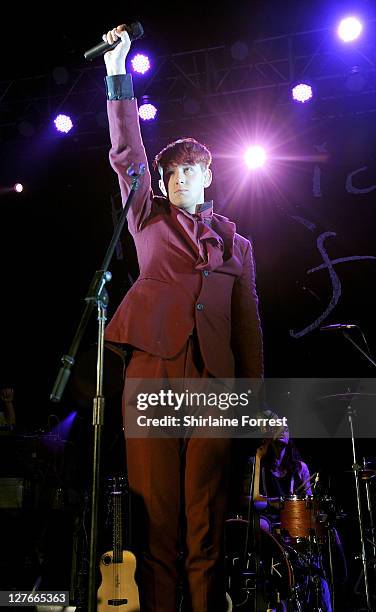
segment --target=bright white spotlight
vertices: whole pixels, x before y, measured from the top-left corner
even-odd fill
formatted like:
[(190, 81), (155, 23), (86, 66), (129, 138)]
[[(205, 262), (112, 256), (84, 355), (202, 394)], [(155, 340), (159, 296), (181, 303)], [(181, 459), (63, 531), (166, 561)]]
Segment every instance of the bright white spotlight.
[(71, 118), (68, 115), (60, 114), (55, 118), (54, 123), (57, 130), (58, 131), (63, 133), (67, 133), (72, 129), (73, 125)]
[(24, 189), (22, 184), (20, 183), (16, 183), (13, 188), (15, 192), (20, 193), (24, 190), (22, 189)]
[(150, 68), (150, 63), (149, 59), (146, 55), (142, 54), (137, 54), (131, 61), (132, 66), (134, 71), (138, 73), (143, 74), (147, 72)]
[(254, 169), (262, 167), (265, 163), (267, 157), (266, 152), (264, 148), (258, 145), (253, 145), (248, 148), (245, 153), (244, 157), (246, 164), (250, 169)]
[(300, 83), (293, 87), (292, 92), (292, 98), (297, 102), (301, 103), (305, 103), (311, 100), (313, 96), (313, 92), (312, 88), (309, 84), (305, 83)]
[(341, 20), (337, 31), (340, 38), (345, 42), (350, 42), (358, 38), (361, 32), (363, 27), (360, 21), (354, 16), (350, 16)]
[(145, 103), (140, 105), (139, 110), (139, 114), (140, 118), (144, 121), (150, 121), (155, 119), (157, 114), (157, 109), (153, 104), (149, 103)]

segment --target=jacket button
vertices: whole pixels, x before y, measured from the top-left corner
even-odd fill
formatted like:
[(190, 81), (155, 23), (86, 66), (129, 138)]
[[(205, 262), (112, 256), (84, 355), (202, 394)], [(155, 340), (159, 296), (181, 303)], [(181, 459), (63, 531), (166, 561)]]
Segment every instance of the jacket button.
[(202, 303), (198, 303), (196, 306), (196, 309), (200, 311), (202, 311), (204, 309), (204, 305)]
[(209, 271), (208, 270), (204, 270), (203, 273), (205, 277), (208, 277), (209, 275)]

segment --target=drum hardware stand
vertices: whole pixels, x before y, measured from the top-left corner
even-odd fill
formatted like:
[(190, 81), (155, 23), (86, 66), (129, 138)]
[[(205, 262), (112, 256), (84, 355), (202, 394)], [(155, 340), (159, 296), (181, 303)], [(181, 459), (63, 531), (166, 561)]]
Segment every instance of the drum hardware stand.
[[(376, 569), (376, 551), (375, 532), (373, 518), (371, 497), (370, 494), (370, 484), (368, 479), (365, 484), (366, 486), (366, 491), (367, 507), (369, 515), (370, 525), (369, 532), (370, 530), (370, 537), (367, 537), (366, 540), (372, 547), (372, 559), (367, 563), (372, 565), (374, 573)], [(362, 570), (355, 584), (354, 589), (355, 594), (359, 594), (358, 588), (362, 578), (364, 571)], [(366, 459), (363, 457), (363, 466), (365, 466)], [(354, 558), (359, 559), (361, 555), (358, 555)], [(361, 467), (359, 471), (363, 470)]]
[(294, 586), (292, 589), (292, 595), (290, 598), (290, 604), (291, 602), (294, 606), (297, 612), (303, 612), (299, 598), (298, 592), (298, 587), (299, 586), (295, 585)]
[(357, 462), (354, 433), (353, 420), (353, 416), (357, 416), (355, 410), (348, 404), (347, 411), (351, 434), (353, 461), (352, 469), (354, 474), (354, 478), (356, 490), (357, 505), (361, 548), (361, 556), (363, 568), (365, 590), (367, 609), (371, 611), (372, 610), (370, 596), (368, 578), (367, 565), (368, 565), (366, 552), (364, 532), (363, 517), (360, 495), (359, 470), (360, 472), (361, 467)]
[(59, 402), (69, 379), (76, 355), (88, 323), (95, 306), (97, 307), (98, 332), (96, 394), (93, 400), (93, 452), (92, 475), (91, 512), (91, 528), (88, 585), (88, 612), (96, 612), (97, 606), (96, 574), (97, 564), (97, 532), (100, 466), (102, 434), (104, 419), (105, 398), (103, 394), (103, 368), (104, 334), (105, 322), (107, 318), (108, 295), (104, 285), (112, 278), (108, 268), (120, 237), (131, 202), (135, 193), (139, 187), (140, 179), (145, 172), (146, 166), (140, 163), (136, 172), (133, 162), (127, 169), (127, 175), (132, 178), (130, 191), (117, 225), (114, 231), (100, 270), (95, 272), (85, 299), (86, 305), (68, 353), (61, 358), (62, 365), (58, 373), (50, 398), (52, 402)]
[(315, 592), (315, 607), (313, 608), (313, 612), (323, 612), (323, 609), (320, 604), (321, 596), (321, 591), (320, 576), (316, 575), (312, 577), (311, 578), (314, 584)]
[[(352, 468), (354, 473), (354, 477), (356, 489), (358, 514), (359, 522), (361, 546), (361, 554), (363, 569), (365, 589), (367, 608), (368, 610), (372, 610), (370, 598), (367, 569), (367, 561), (365, 543), (363, 521), (360, 497), (359, 472), (361, 468), (357, 463), (356, 457), (353, 424), (353, 415), (357, 416), (355, 412), (349, 404), (348, 409), (348, 415), (351, 432), (353, 455), (353, 464)], [(376, 363), (369, 354), (360, 347), (358, 343), (354, 341), (350, 334), (346, 331), (342, 331), (343, 335), (374, 367), (376, 367)], [(363, 338), (368, 348), (363, 332), (362, 331)], [(373, 555), (375, 558), (375, 551)]]
[(335, 601), (334, 578), (333, 560), (332, 539), (332, 530), (330, 524), (328, 526), (328, 554), (329, 560), (330, 582), (330, 592), (331, 598), (332, 612), (335, 612)]
[[(370, 538), (367, 538), (368, 542), (372, 545), (372, 549), (373, 569), (376, 570), (376, 551), (375, 532), (375, 528), (373, 518), (372, 504), (371, 500), (370, 487), (370, 482), (368, 478), (365, 483), (367, 504), (368, 514), (369, 514)], [(366, 458), (363, 458), (363, 465), (366, 469)]]
[[(252, 468), (249, 491), (249, 500), (247, 518), (248, 523), (244, 547), (244, 552), (242, 562), (243, 571), (242, 572), (244, 577), (246, 574), (244, 568), (248, 570), (250, 557), (249, 552), (249, 545), (248, 547), (251, 521), (252, 518), (252, 550), (256, 552), (256, 521), (255, 510), (252, 506), (253, 504), (253, 500), (255, 480), (256, 456), (252, 459)], [(245, 581), (246, 591), (246, 598), (245, 602), (247, 601), (251, 591), (253, 590), (254, 594), (253, 601), (254, 602), (253, 607), (254, 612), (257, 612), (257, 604), (258, 606), (257, 598), (259, 577), (260, 563), (258, 552), (254, 555), (255, 565), (255, 573), (252, 587), (247, 584), (252, 580), (249, 576)], [(257, 529), (260, 529), (259, 524)]]
[[(322, 573), (322, 577), (329, 586), (330, 584), (329, 590), (332, 612), (335, 612), (335, 603), (334, 580), (333, 555), (332, 544), (332, 531), (331, 526), (329, 523), (327, 528), (328, 540), (328, 553), (329, 561), (330, 583), (328, 580), (327, 572), (324, 564), (323, 549), (323, 545), (318, 538), (313, 540), (317, 547), (317, 564)], [(318, 590), (320, 587), (320, 598), (322, 602), (322, 594), (320, 586), (319, 576), (316, 574), (314, 578), (316, 591), (316, 603), (318, 607), (314, 609), (318, 612), (323, 610), (319, 605)]]
[(308, 555), (309, 563), (308, 586), (308, 593), (312, 593), (311, 589), (313, 588), (314, 598), (314, 607), (312, 608), (312, 612), (323, 612), (321, 605), (322, 598), (321, 595), (321, 587), (319, 571), (323, 571), (321, 549), (319, 544), (314, 535), (312, 534), (309, 538), (309, 548)]

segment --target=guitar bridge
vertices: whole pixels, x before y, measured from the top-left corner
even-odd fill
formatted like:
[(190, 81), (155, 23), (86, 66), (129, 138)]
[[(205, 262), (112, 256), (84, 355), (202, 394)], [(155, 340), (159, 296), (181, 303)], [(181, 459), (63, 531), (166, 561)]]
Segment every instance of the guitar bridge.
[(107, 603), (108, 605), (117, 606), (123, 605), (128, 603), (128, 600), (126, 599), (109, 599)]

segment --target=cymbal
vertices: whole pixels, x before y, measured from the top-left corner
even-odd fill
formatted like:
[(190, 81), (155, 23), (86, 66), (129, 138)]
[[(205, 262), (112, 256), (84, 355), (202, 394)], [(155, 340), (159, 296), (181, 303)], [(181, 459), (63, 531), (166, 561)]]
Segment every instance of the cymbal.
[(370, 465), (374, 465), (376, 469), (376, 458), (374, 457), (364, 457), (363, 460), (363, 467), (369, 467)]
[(316, 401), (329, 400), (336, 399), (342, 401), (352, 401), (356, 400), (360, 401), (362, 399), (370, 399), (376, 402), (376, 393), (352, 392), (345, 392), (347, 393), (332, 394), (324, 396), (318, 397)]
[[(358, 472), (362, 480), (369, 480), (376, 476), (376, 469), (360, 468)], [(352, 473), (353, 475), (354, 471), (352, 470), (345, 470), (345, 473)]]

